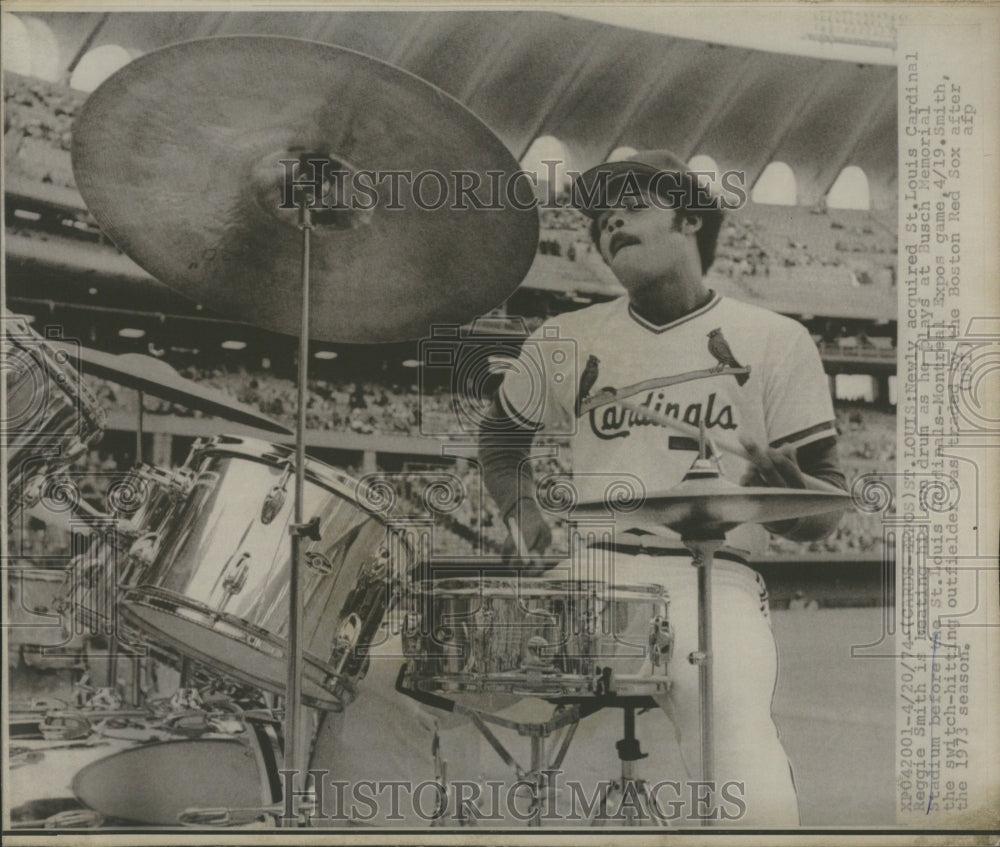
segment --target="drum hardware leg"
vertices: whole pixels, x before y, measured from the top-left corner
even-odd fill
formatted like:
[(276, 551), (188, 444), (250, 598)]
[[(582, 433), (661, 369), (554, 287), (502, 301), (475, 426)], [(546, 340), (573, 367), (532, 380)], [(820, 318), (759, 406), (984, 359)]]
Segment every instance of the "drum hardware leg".
[(542, 772), (544, 761), (544, 750), (545, 736), (537, 732), (530, 735), (530, 771), (528, 775), (532, 776), (535, 784), (532, 802), (532, 815), (528, 822), (528, 827), (540, 827), (542, 807), (541, 794), (545, 787), (545, 778)]
[[(714, 554), (724, 543), (724, 538), (681, 538), (692, 554), (692, 562), (698, 570), (698, 649), (690, 654), (689, 661), (699, 668), (699, 699), (701, 742), (700, 780), (709, 784), (710, 794), (709, 802), (714, 804), (714, 794), (711, 790), (711, 783), (714, 778), (714, 702), (712, 636), (712, 606), (711, 579)], [(707, 826), (709, 822), (706, 818), (702, 823)]]
[(130, 660), (132, 674), (128, 700), (128, 704), (135, 706), (141, 705), (142, 695), (141, 679), (142, 669), (142, 658), (135, 657)]
[[(513, 769), (519, 779), (534, 783), (531, 817), (528, 822), (529, 827), (540, 827), (542, 810), (540, 799), (543, 790), (553, 790), (547, 781), (546, 771), (558, 768), (564, 759), (581, 717), (601, 709), (601, 705), (585, 704), (578, 706), (557, 705), (548, 721), (541, 723), (518, 722), (463, 705), (449, 698), (404, 686), (407, 668), (404, 662), (397, 677), (395, 687), (398, 692), (426, 705), (469, 717), (472, 722), (505, 764)], [(488, 726), (487, 722), (517, 731), (519, 735), (530, 738), (530, 767), (525, 771)], [(554, 759), (547, 766), (544, 757), (546, 738), (564, 727), (568, 727)], [(439, 754), (435, 743), (435, 757)]]
[[(614, 780), (603, 790), (600, 801), (591, 813), (588, 823), (592, 826), (600, 826), (613, 819), (608, 814), (609, 800), (613, 791), (621, 795), (622, 802), (620, 811), (625, 814), (624, 826), (641, 826), (647, 819), (657, 826), (667, 826), (666, 822), (659, 813), (654, 799), (645, 781), (635, 776), (635, 761), (646, 758), (648, 754), (642, 752), (635, 734), (635, 723), (636, 705), (626, 700), (623, 704), (624, 737), (615, 743), (621, 765), (620, 779)], [(632, 802), (625, 804), (625, 798), (630, 798)]]
[(431, 827), (446, 826), (445, 821), (449, 804), (449, 798), (447, 778), (447, 761), (442, 757), (440, 747), (440, 736), (436, 726), (432, 742), (432, 755), (434, 759), (435, 782), (442, 788), (437, 806), (432, 816)]

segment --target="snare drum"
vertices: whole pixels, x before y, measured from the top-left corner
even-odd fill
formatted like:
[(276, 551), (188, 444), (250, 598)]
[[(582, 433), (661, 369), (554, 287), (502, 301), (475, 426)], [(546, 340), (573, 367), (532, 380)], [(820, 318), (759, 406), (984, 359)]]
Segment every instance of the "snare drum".
[(8, 484), (8, 515), (13, 516), (24, 506), (35, 505), (46, 476), (71, 464), (101, 437), (105, 421), (105, 412), (71, 363), (71, 355), (65, 350), (55, 347), (35, 332), (23, 318), (4, 312), (3, 363), (7, 396), (7, 404), (3, 424), (3, 437), (7, 452)]
[[(163, 525), (157, 553), (148, 566), (132, 573), (120, 599), (120, 611), (126, 622), (147, 633), (151, 639), (207, 664), (221, 666), (242, 681), (280, 694), (285, 690), (287, 671), (286, 643), (289, 623), (290, 538), (294, 501), (294, 450), (254, 439), (221, 436), (195, 445), (185, 469), (189, 475), (187, 493)], [(303, 536), (300, 547), (303, 563), (300, 582), (303, 605), (303, 701), (325, 709), (339, 709), (353, 698), (355, 685), (366, 669), (368, 647), (373, 646), (397, 583), (410, 565), (406, 545), (378, 516), (358, 505), (355, 481), (325, 464), (309, 459), (305, 469), (304, 516), (317, 519), (318, 541)]]
[(663, 694), (669, 689), (668, 665), (674, 643), (668, 620), (668, 599), (665, 589), (652, 585), (613, 586), (604, 582), (515, 576), (510, 578), (481, 577), (426, 580), (413, 585), (404, 622), (403, 645), (407, 660), (407, 685), (422, 690), (441, 694), (472, 693), (501, 693), (549, 698)]

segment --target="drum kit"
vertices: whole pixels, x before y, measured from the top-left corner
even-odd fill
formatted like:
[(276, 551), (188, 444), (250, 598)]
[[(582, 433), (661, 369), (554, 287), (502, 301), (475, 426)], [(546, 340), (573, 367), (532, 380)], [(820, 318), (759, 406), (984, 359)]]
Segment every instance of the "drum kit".
[[(20, 715), (25, 724), (54, 722), (46, 743), (87, 744), (87, 758), (69, 789), (95, 816), (57, 812), (47, 826), (103, 819), (159, 825), (241, 825), (280, 815), (281, 788), (277, 770), (297, 771), (305, 750), (303, 704), (324, 712), (351, 708), (391, 609), (401, 614), (405, 661), (396, 684), (399, 693), (469, 717), (509, 765), (515, 762), (487, 725), (513, 726), (532, 740), (532, 764), (522, 773), (541, 774), (546, 737), (561, 730), (560, 762), (579, 719), (609, 705), (624, 708), (626, 737), (619, 746), (623, 781), (634, 782), (634, 711), (669, 689), (673, 642), (667, 596), (660, 587), (555, 579), (528, 568), (493, 576), (426, 578), (404, 537), (349, 476), (304, 454), (308, 340), (377, 343), (420, 337), (436, 322), (461, 323), (501, 303), (518, 286), (535, 258), (538, 212), (514, 206), (428, 210), (415, 201), (358, 210), (326, 182), (304, 178), (318, 169), (350, 177), (364, 171), (516, 173), (518, 164), (494, 134), (461, 104), (416, 76), (344, 48), (288, 38), (241, 36), (184, 42), (143, 56), (115, 73), (87, 99), (74, 127), (73, 162), (77, 185), (95, 219), (120, 248), (160, 281), (236, 320), (299, 337), (295, 447), (226, 434), (197, 441), (183, 466), (173, 471), (141, 462), (108, 492), (104, 514), (78, 504), (77, 516), (113, 528), (70, 564), (62, 605), (83, 632), (105, 635), (123, 649), (179, 671), (177, 692), (162, 701), (145, 701), (139, 685), (128, 693), (79, 685), (77, 705), (37, 703)], [(47, 483), (100, 437), (103, 413), (57, 342), (39, 338), (22, 320), (6, 322), (8, 404), (6, 443), (11, 478), (9, 515), (37, 500)], [(703, 723), (702, 778), (712, 778), (710, 564), (728, 529), (747, 521), (768, 522), (843, 508), (847, 494), (740, 487), (726, 483), (703, 452), (683, 484), (645, 502), (646, 516), (679, 531), (699, 570), (699, 651)], [(183, 380), (160, 361), (81, 351), (80, 369), (235, 420), (280, 432), (281, 425)], [(519, 725), (469, 705), (476, 695), (547, 699), (557, 710), (545, 724)], [(183, 773), (192, 786), (138, 786), (128, 773)], [(55, 387), (37, 409), (38, 379)], [(24, 751), (26, 768), (43, 749)], [(606, 503), (579, 506), (605, 515)], [(308, 822), (307, 810), (284, 824)], [(94, 743), (111, 755), (93, 758)]]

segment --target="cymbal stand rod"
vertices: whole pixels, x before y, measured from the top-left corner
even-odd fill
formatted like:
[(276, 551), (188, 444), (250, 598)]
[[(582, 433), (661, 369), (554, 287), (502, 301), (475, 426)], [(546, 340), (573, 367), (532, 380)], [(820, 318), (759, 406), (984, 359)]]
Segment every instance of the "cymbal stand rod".
[(143, 454), (142, 439), (143, 437), (144, 393), (141, 389), (137, 391), (138, 399), (137, 421), (136, 436), (136, 449), (135, 464), (143, 462)]
[[(143, 460), (144, 397), (144, 393), (140, 388), (137, 392), (137, 407), (135, 465), (141, 464)], [(132, 683), (129, 691), (128, 704), (134, 706), (139, 704), (139, 685), (140, 661), (136, 656), (129, 660), (132, 673)], [(117, 682), (117, 657), (118, 651), (117, 628), (109, 644), (109, 686), (115, 686)]]
[[(287, 659), (288, 665), (284, 734), (284, 769), (293, 772), (293, 781), (297, 773), (303, 666), (302, 644), (301, 547), (302, 537), (298, 531), (304, 522), (304, 492), (306, 397), (308, 371), (309, 311), (310, 293), (309, 288), (310, 238), (313, 225), (308, 201), (300, 196), (299, 225), (302, 232), (301, 307), (301, 318), (298, 359), (294, 508), (294, 526), (291, 532), (291, 564), (289, 584), (289, 615)], [(298, 821), (287, 821), (287, 825), (294, 826)]]
[[(712, 603), (711, 582), (714, 554), (724, 543), (724, 539), (682, 538), (683, 542), (692, 553), (692, 560), (698, 571), (698, 649), (689, 656), (689, 661), (699, 667), (699, 699), (701, 742), (701, 767), (700, 780), (710, 784), (714, 778), (714, 701), (712, 635)], [(710, 795), (714, 804), (714, 790), (710, 790)], [(702, 824), (708, 825), (707, 817)]]

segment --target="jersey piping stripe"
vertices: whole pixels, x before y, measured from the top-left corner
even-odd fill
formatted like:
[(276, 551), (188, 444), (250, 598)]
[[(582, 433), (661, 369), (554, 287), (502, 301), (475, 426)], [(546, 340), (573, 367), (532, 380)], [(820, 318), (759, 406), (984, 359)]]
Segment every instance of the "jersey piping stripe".
[(778, 439), (770, 443), (771, 448), (776, 448), (791, 443), (800, 441), (820, 433), (827, 434), (836, 435), (835, 421), (829, 420)]
[(721, 297), (710, 289), (711, 299), (705, 305), (682, 317), (663, 325), (657, 325), (647, 320), (634, 311), (632, 304), (628, 303), (628, 315), (641, 326), (649, 331), (659, 334), (676, 327), (709, 311), (721, 302)]

